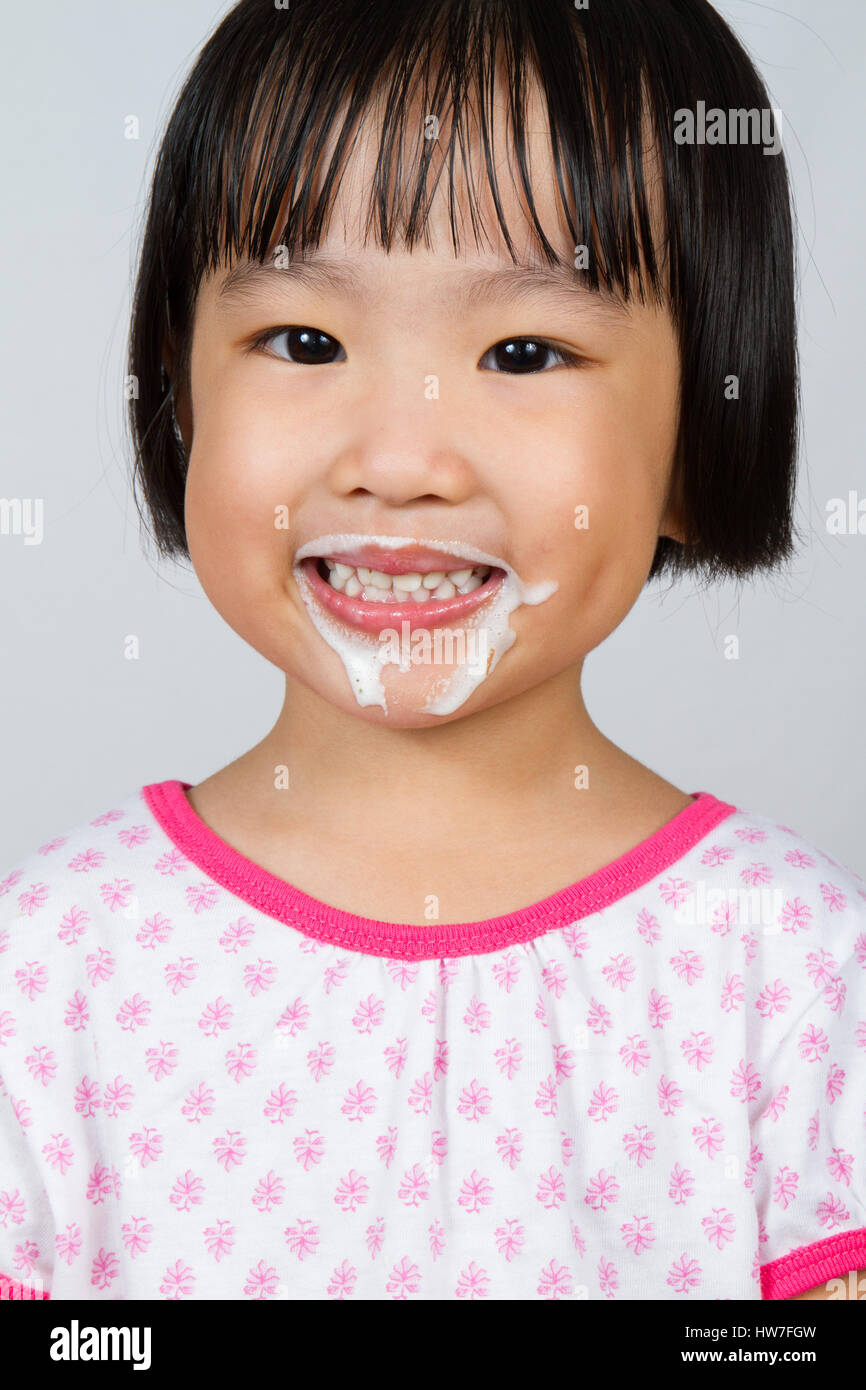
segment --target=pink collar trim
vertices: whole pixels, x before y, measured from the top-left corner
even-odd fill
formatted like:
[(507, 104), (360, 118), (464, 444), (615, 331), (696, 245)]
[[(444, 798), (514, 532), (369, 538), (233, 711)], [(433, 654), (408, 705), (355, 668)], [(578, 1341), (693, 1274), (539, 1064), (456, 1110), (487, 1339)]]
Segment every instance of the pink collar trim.
[(185, 794), (191, 785), (176, 779), (145, 786), (141, 791), (153, 815), (173, 844), (211, 879), (265, 915), (289, 925), (309, 937), (346, 949), (393, 959), (413, 960), (446, 958), (492, 952), (529, 941), (606, 908), (636, 890), (676, 862), (737, 808), (705, 792), (692, 793), (694, 800), (655, 833), (617, 859), (579, 881), (530, 906), (493, 919), (455, 924), (418, 925), (393, 923), (364, 918), (320, 902), (251, 861), (220, 838), (197, 814)]

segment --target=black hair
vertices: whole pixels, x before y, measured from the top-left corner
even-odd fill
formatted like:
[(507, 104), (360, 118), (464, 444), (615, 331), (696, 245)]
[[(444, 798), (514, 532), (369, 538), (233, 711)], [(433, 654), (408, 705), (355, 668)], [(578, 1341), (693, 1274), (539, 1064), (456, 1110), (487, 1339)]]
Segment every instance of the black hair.
[[(470, 120), (477, 120), (486, 175), (506, 245), (515, 257), (497, 196), (489, 103), (498, 63), (504, 64), (512, 149), (542, 259), (559, 262), (538, 221), (526, 163), (525, 92), (536, 80), (548, 115), (558, 195), (574, 245), (592, 249), (583, 277), (591, 288), (668, 303), (678, 336), (681, 362), (680, 420), (673, 477), (681, 504), (687, 544), (661, 536), (648, 577), (694, 572), (713, 580), (773, 567), (791, 555), (798, 426), (793, 220), (785, 158), (757, 143), (676, 143), (677, 111), (770, 111), (769, 96), (752, 60), (707, 0), (593, 0), (582, 10), (569, 0), (293, 0), (283, 10), (271, 0), (240, 0), (206, 41), (175, 103), (155, 163), (133, 299), (128, 370), (139, 385), (129, 405), (136, 504), (140, 487), (160, 553), (188, 557), (184, 525), (185, 450), (174, 417), (174, 395), (187, 381), (194, 304), (204, 275), (236, 257), (264, 261), (275, 244), (301, 256), (327, 233), (328, 215), (358, 122), (375, 107), (381, 118), (378, 159), (369, 192), (367, 229), (387, 251), (398, 236), (410, 251), (426, 228), (429, 159), (405, 160), (407, 137), (418, 138), (411, 100), (421, 93), (423, 111), (450, 115), (443, 165), (452, 181), (458, 152), (465, 160)], [(335, 146), (319, 183), (315, 177), (330, 137)], [(170, 375), (163, 365), (168, 341), (176, 347)], [(453, 202), (449, 205), (453, 245), (459, 247)], [(478, 202), (467, 179), (474, 227)]]

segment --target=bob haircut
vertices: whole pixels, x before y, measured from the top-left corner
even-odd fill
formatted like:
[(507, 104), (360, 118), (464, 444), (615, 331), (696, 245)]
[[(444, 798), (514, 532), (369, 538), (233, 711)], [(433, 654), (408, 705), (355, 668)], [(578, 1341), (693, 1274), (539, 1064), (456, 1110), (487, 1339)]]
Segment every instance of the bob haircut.
[[(417, 160), (405, 159), (406, 140), (418, 137), (412, 99), (421, 97), (422, 111), (451, 114), (442, 163), (453, 194), (456, 151), (465, 159), (475, 111), (485, 173), (508, 252), (516, 259), (497, 193), (490, 113), (496, 63), (505, 76), (509, 134), (531, 223), (530, 234), (546, 264), (563, 265), (538, 221), (526, 160), (525, 92), (534, 80), (547, 110), (558, 197), (575, 244), (589, 247), (588, 268), (568, 271), (595, 290), (666, 304), (678, 335), (681, 372), (680, 419), (672, 482), (682, 509), (687, 544), (660, 536), (648, 578), (692, 572), (713, 580), (775, 567), (792, 554), (798, 401), (792, 208), (784, 156), (757, 143), (677, 143), (677, 111), (720, 108), (731, 117), (770, 111), (767, 90), (743, 47), (707, 0), (594, 0), (583, 10), (564, 0), (293, 0), (282, 10), (272, 0), (239, 0), (202, 48), (174, 106), (157, 156), (133, 296), (128, 371), (139, 383), (128, 417), (134, 453), (133, 490), (140, 516), (139, 486), (160, 554), (189, 557), (184, 526), (185, 450), (174, 417), (174, 393), (188, 383), (193, 310), (203, 275), (236, 258), (264, 262), (274, 244), (300, 258), (322, 238), (357, 122), (375, 108), (380, 122), (378, 160), (369, 191), (366, 228), (387, 251), (397, 236), (410, 251), (426, 228), (430, 140)], [(473, 228), (481, 218), (472, 178), (466, 178)], [(314, 176), (331, 136), (334, 150), (317, 187)], [(658, 169), (651, 204), (647, 151)], [(459, 247), (452, 197), (448, 200), (453, 246)], [(172, 345), (171, 377), (165, 367), (167, 342)]]

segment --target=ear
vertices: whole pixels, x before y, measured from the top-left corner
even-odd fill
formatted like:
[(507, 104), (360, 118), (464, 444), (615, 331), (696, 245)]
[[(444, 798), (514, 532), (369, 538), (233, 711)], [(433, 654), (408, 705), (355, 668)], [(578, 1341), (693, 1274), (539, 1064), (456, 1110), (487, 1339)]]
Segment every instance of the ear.
[(658, 534), (675, 540), (686, 545), (685, 522), (685, 510), (682, 494), (681, 471), (675, 467), (668, 493), (663, 514), (660, 521)]
[(686, 544), (685, 528), (680, 514), (669, 510), (663, 519), (659, 529), (659, 536), (668, 537), (682, 544)]
[(167, 335), (163, 351), (163, 368), (172, 385), (172, 403), (173, 417), (182, 440), (185, 452), (188, 458), (192, 445), (193, 424), (191, 403), (185, 381), (180, 380), (180, 374), (176, 369), (179, 357), (175, 340), (173, 335)]

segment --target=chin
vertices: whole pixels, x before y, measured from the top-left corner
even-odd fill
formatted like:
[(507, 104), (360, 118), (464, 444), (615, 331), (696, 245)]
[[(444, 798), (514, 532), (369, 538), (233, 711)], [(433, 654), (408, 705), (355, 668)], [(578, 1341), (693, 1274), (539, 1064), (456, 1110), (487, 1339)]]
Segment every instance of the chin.
[(341, 671), (339, 681), (332, 683), (329, 679), (311, 680), (308, 672), (303, 678), (303, 683), (325, 702), (353, 718), (366, 723), (397, 730), (436, 727), (451, 723), (478, 712), (496, 702), (482, 696), (480, 691), (475, 692), (455, 709), (443, 714), (432, 713), (426, 707), (430, 694), (430, 682), (425, 682), (422, 690), (408, 688), (395, 690), (385, 678), (387, 709), (380, 704), (359, 704), (346, 684), (345, 676)]

